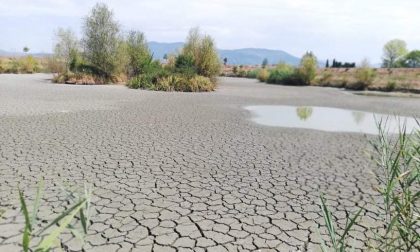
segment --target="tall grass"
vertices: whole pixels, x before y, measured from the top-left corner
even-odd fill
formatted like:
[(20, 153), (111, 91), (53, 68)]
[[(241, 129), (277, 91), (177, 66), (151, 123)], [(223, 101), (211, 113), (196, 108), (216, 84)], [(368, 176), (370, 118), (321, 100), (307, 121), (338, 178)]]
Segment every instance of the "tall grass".
[[(372, 251), (420, 251), (420, 236), (419, 232), (420, 224), (419, 222), (420, 218), (419, 203), (420, 195), (420, 128), (412, 132), (407, 132), (405, 125), (401, 127), (397, 137), (388, 134), (387, 125), (386, 121), (382, 121), (378, 123), (379, 134), (377, 139), (371, 142), (374, 151), (373, 156), (377, 167), (378, 173), (377, 178), (380, 185), (376, 188), (382, 197), (380, 204), (378, 209), (383, 209), (378, 215), (382, 217), (383, 227), (371, 230), (376, 236), (375, 238), (367, 241)], [(321, 207), (328, 231), (329, 236), (329, 240), (332, 244), (331, 251), (344, 251), (350, 247), (345, 242), (348, 237), (349, 231), (356, 222), (361, 211), (361, 209), (353, 218), (347, 219), (347, 223), (341, 236), (337, 236), (331, 216), (331, 212), (328, 208), (323, 196), (321, 196)], [(323, 251), (329, 251), (326, 247), (324, 241), (322, 247)]]
[[(87, 233), (89, 222), (89, 215), (91, 191), (86, 188), (82, 194), (68, 190), (66, 201), (72, 202), (68, 209), (57, 216), (57, 217), (42, 228), (37, 228), (37, 215), (39, 211), (44, 190), (44, 183), (42, 180), (38, 186), (32, 211), (29, 210), (23, 191), (19, 189), (19, 198), (22, 212), (25, 220), (25, 224), (22, 239), (22, 248), (24, 252), (33, 251), (39, 251), (43, 252), (52, 250), (60, 244), (59, 239), (60, 235), (66, 230), (68, 230), (77, 238), (84, 242), (84, 238)], [(41, 237), (40, 242), (36, 245), (32, 245), (31, 242), (34, 238), (38, 238)], [(56, 227), (50, 231), (54, 226)]]

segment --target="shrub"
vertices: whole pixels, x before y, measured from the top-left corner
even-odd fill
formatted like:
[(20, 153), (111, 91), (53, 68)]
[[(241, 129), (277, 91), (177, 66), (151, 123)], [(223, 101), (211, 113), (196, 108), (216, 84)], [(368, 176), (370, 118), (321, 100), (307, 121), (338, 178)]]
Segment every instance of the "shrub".
[(181, 54), (176, 56), (175, 61), (174, 69), (172, 69), (172, 71), (186, 75), (191, 77), (197, 74), (199, 72), (198, 71), (194, 63), (194, 60), (192, 56), (190, 55)]
[(202, 76), (196, 75), (191, 77), (177, 73), (169, 73), (164, 71), (162, 72), (158, 72), (141, 74), (137, 76), (130, 80), (128, 86), (131, 88), (139, 89), (138, 88), (151, 90), (162, 91), (170, 91), (193, 92), (202, 92), (213, 91), (215, 88), (215, 84), (210, 78)]
[(183, 90), (177, 90), (179, 91), (183, 91), (187, 90), (191, 92), (204, 92), (213, 91), (215, 88), (215, 82), (210, 79), (210, 78), (198, 75), (193, 77), (188, 80), (189, 87), (185, 87), (187, 88)]
[(357, 69), (355, 74), (356, 80), (356, 82), (350, 85), (345, 86), (348, 88), (355, 89), (365, 89), (372, 83), (376, 76), (376, 74), (374, 70), (370, 68), (369, 64), (367, 60), (364, 60), (361, 65), (361, 67)]
[(18, 72), (27, 73), (33, 73), (37, 71), (38, 69), (38, 64), (34, 57), (32, 56), (28, 56), (21, 59), (20, 58), (19, 64), (19, 68)]
[(99, 70), (98, 73), (108, 78), (115, 74), (117, 66), (118, 49), (120, 44), (119, 34), (120, 26), (114, 19), (112, 11), (110, 11), (106, 5), (97, 3), (91, 11), (90, 15), (85, 18), (84, 27), (84, 36), (82, 41), (84, 46), (84, 54), (89, 64), (96, 69)]
[(182, 82), (186, 80), (179, 75), (168, 75), (170, 76), (165, 76), (158, 78), (157, 82), (155, 83), (153, 88), (154, 90), (169, 91), (173, 91), (177, 89), (178, 87), (182, 86)]
[(281, 63), (277, 66), (277, 67), (269, 72), (269, 75), (266, 81), (267, 83), (274, 84), (294, 84), (295, 82), (294, 80), (296, 76), (295, 75), (295, 69), (291, 66), (287, 64)]
[(307, 52), (302, 58), (297, 72), (298, 78), (304, 83), (302, 84), (310, 85), (314, 79), (316, 75), (317, 65), (318, 65), (316, 56), (311, 52)]
[(267, 69), (263, 68), (265, 69), (261, 69), (258, 73), (258, 77), (257, 75), (258, 80), (262, 82), (266, 82), (268, 80), (270, 73)]
[(164, 77), (168, 77), (170, 73), (159, 65), (154, 63), (150, 63), (152, 64), (146, 66), (144, 72), (144, 73), (138, 75), (129, 80), (127, 84), (128, 87), (136, 89), (140, 88), (143, 89), (155, 90), (157, 82)]

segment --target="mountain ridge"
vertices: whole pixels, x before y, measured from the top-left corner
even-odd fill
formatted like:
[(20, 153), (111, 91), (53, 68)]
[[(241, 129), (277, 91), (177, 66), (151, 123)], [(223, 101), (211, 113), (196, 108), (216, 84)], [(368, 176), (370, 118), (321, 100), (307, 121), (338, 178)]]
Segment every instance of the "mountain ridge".
[[(228, 64), (237, 65), (257, 65), (261, 64), (266, 57), (269, 63), (270, 64), (276, 64), (282, 62), (287, 63), (293, 65), (298, 65), (300, 60), (301, 59), (282, 50), (277, 50), (262, 48), (256, 48), (248, 47), (250, 48), (230, 49), (218, 49), (219, 55), (221, 59), (228, 58)], [(180, 42), (169, 43), (152, 41), (148, 43), (150, 49), (154, 54), (154, 59), (162, 59), (165, 54), (169, 54), (174, 53), (181, 49), (184, 43)]]
[[(230, 49), (218, 49), (219, 55), (221, 59), (227, 58), (227, 64), (232, 65), (260, 65), (265, 58), (267, 59), (269, 64), (276, 64), (282, 62), (297, 66), (299, 64), (300, 58), (297, 57), (282, 50), (277, 50), (262, 48), (256, 48), (248, 47), (250, 48)], [(183, 42), (171, 42), (171, 43), (151, 41), (148, 44), (150, 50), (153, 54), (154, 59), (162, 60), (165, 54), (167, 55), (176, 53), (180, 51), (184, 44)], [(0, 56), (9, 57), (23, 56), (27, 53), (19, 52), (11, 52), (0, 49)], [(52, 55), (48, 53), (29, 53), (27, 54), (39, 57)]]

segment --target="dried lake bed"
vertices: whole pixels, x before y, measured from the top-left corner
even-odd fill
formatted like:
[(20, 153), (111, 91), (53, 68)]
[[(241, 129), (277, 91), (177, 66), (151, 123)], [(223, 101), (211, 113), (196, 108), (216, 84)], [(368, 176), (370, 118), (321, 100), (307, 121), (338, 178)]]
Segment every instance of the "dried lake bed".
[[(0, 208), (7, 211), (0, 220), (0, 251), (19, 251), (23, 219), (19, 211), (17, 189), (18, 185), (25, 190), (29, 200), (33, 199), (35, 186), (41, 179), (45, 180), (47, 188), (40, 214), (41, 219), (49, 219), (65, 208), (60, 188), (61, 184), (92, 185), (94, 190), (92, 223), (85, 247), (87, 251), (254, 251), (286, 251), (306, 248), (315, 251), (319, 250), (318, 224), (323, 225), (322, 215), (319, 206), (319, 194), (325, 192), (338, 220), (344, 220), (344, 209), (351, 210), (361, 206), (367, 210), (363, 217), (367, 225), (358, 225), (352, 235), (356, 249), (365, 249), (365, 238), (373, 235), (368, 227), (380, 225), (375, 207), (371, 202), (378, 197), (373, 187), (377, 182), (373, 174), (375, 167), (365, 152), (370, 150), (368, 140), (374, 139), (375, 135), (359, 133), (351, 130), (330, 131), (313, 127), (282, 126), (253, 121), (260, 116), (251, 106), (274, 106), (280, 108), (304, 123), (321, 117), (319, 108), (350, 111), (343, 119), (334, 115), (335, 125), (341, 121), (343, 125), (371, 122), (372, 114), (420, 117), (420, 98), (360, 96), (332, 88), (275, 86), (245, 79), (221, 78), (218, 89), (211, 93), (172, 93), (132, 90), (122, 86), (85, 86), (57, 85), (49, 82), (51, 75), (36, 74), (32, 75), (0, 75)], [(80, 251), (80, 244), (68, 234), (62, 237), (68, 251)]]

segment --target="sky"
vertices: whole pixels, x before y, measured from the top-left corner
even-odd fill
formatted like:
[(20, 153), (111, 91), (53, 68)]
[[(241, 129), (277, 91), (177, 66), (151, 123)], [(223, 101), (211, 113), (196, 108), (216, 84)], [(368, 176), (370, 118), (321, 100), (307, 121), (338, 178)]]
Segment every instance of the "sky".
[[(366, 57), (373, 64), (381, 61), (382, 47), (389, 40), (396, 38), (406, 40), (409, 49), (420, 49), (420, 0), (414, 0), (208, 0), (105, 0), (100, 2), (105, 3), (112, 9), (123, 30), (142, 30), (149, 41), (168, 42), (177, 42), (184, 41), (189, 29), (198, 26), (206, 33), (214, 37), (218, 47), (222, 49), (253, 48), (263, 48), (283, 50), (299, 57), (307, 51), (312, 51), (322, 60), (335, 58), (341, 61), (350, 61), (359, 62)], [(0, 49), (11, 51), (21, 51), (24, 46), (28, 46), (32, 52), (51, 52), (54, 44), (54, 33), (58, 27), (71, 28), (81, 37), (83, 19), (98, 0), (0, 0)]]

